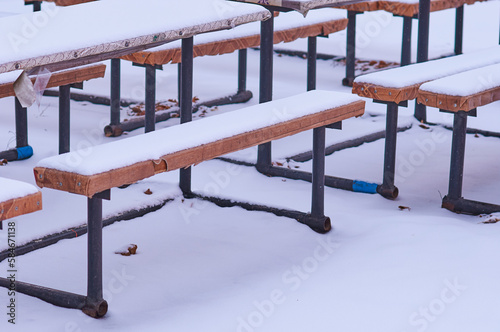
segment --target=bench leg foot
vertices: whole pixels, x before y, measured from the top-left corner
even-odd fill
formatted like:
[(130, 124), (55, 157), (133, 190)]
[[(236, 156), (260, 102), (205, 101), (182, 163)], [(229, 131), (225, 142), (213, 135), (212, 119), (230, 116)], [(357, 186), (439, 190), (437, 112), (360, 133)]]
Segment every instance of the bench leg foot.
[(83, 308), (81, 309), (83, 313), (84, 313), (89, 316), (95, 318), (99, 318), (104, 317), (108, 310), (108, 303), (104, 300), (100, 300), (102, 301), (94, 302), (87, 302)]
[(484, 214), (490, 214), (496, 212), (500, 212), (500, 205), (493, 204), (476, 201), (466, 199), (462, 198), (450, 198), (449, 196), (445, 196), (442, 201), (442, 207), (452, 212), (463, 214), (477, 215)]

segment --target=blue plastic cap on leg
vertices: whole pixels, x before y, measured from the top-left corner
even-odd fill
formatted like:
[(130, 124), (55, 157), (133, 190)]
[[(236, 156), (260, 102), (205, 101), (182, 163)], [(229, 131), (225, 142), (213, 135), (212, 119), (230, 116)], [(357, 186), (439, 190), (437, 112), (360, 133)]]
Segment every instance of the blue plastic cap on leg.
[(20, 147), (16, 149), (17, 151), (18, 156), (17, 160), (22, 160), (30, 158), (33, 154), (33, 149), (32, 147), (28, 145), (29, 146)]
[(359, 192), (363, 193), (376, 194), (377, 190), (378, 184), (365, 182), (363, 181), (355, 181), (357, 180), (353, 181), (353, 185), (352, 188), (354, 192)]

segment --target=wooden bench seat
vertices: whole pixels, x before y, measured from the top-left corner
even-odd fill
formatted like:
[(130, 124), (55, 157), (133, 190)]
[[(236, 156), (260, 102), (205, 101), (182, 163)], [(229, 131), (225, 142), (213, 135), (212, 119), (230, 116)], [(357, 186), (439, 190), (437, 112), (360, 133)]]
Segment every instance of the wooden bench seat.
[[(81, 309), (87, 314), (93, 317), (101, 317), (107, 313), (107, 303), (102, 297), (102, 199), (110, 199), (110, 188), (132, 183), (159, 173), (190, 166), (232, 152), (284, 137), (310, 129), (314, 130), (314, 143), (312, 206), (310, 214), (280, 209), (278, 215), (292, 217), (307, 225), (317, 232), (325, 233), (331, 229), (330, 219), (324, 215), (324, 187), (325, 131), (326, 126), (364, 113), (364, 101), (351, 94), (321, 91), (311, 91), (296, 96), (261, 104), (140, 135), (93, 147), (89, 155), (87, 150), (83, 155), (77, 151), (41, 160), (34, 170), (36, 182), (40, 186), (88, 196), (88, 240), (89, 260), (88, 275), (89, 285), (86, 297), (55, 290), (41, 294), (36, 286), (17, 283), (17, 287), (25, 287), (27, 293), (57, 305)], [(191, 192), (187, 193), (180, 182), (183, 193), (188, 197), (202, 197)]]
[[(193, 57), (222, 55), (239, 51), (238, 62), (238, 85), (236, 94), (229, 95), (215, 100), (205, 101), (203, 105), (210, 106), (218, 106), (228, 104), (247, 102), (253, 95), (251, 91), (247, 91), (246, 84), (247, 60), (247, 49), (260, 46), (260, 22), (254, 22), (228, 30), (219, 31), (198, 35), (194, 38), (193, 47)], [(152, 97), (156, 94), (150, 90), (156, 89), (155, 70), (168, 63), (181, 64), (182, 50), (181, 40), (124, 56), (121, 56), (122, 60), (132, 61), (134, 64), (146, 67), (146, 80), (145, 89), (149, 91), (145, 93), (146, 98), (145, 103), (146, 115), (133, 121), (120, 122), (119, 112), (112, 109), (111, 124), (105, 127), (104, 131), (106, 136), (119, 136), (125, 131), (129, 131), (145, 126), (147, 132), (155, 129), (147, 124), (158, 122), (169, 118), (168, 116), (156, 117), (155, 122), (147, 120), (153, 112), (156, 101)], [(316, 38), (316, 36), (325, 36), (346, 29), (347, 21), (344, 10), (320, 9), (310, 11), (306, 17), (297, 12), (282, 13), (274, 19), (274, 44), (291, 42), (301, 38)], [(114, 86), (119, 86), (119, 73), (112, 74), (112, 91)], [(111, 105), (119, 105), (119, 94), (111, 100)]]
[[(275, 18), (274, 33), (274, 44), (291, 42), (298, 39), (316, 36), (325, 36), (338, 31), (344, 30), (347, 25), (347, 19), (342, 11), (336, 11), (329, 9), (322, 9), (309, 12), (305, 18), (299, 13), (295, 12), (283, 13)], [(196, 36), (194, 40), (194, 57), (227, 54), (242, 49), (257, 47), (260, 45), (260, 23), (254, 22), (229, 30), (215, 32)], [(181, 43), (178, 41), (143, 51), (131, 54), (121, 57), (122, 59), (141, 64), (160, 65), (171, 63), (181, 63)]]
[[(101, 64), (87, 66), (74, 68), (51, 73), (46, 88), (59, 87), (59, 153), (69, 152), (70, 144), (70, 87), (82, 88), (83, 81), (104, 77), (105, 73), (106, 65)], [(27, 109), (22, 107), (17, 98), (15, 100), (16, 122), (16, 148), (0, 152), (0, 159), (5, 159), (9, 161), (19, 160), (28, 158), (32, 156), (33, 150), (28, 143), (28, 130)], [(15, 96), (14, 83), (22, 71), (15, 71), (6, 73), (0, 75), (0, 98)], [(34, 85), (36, 78), (34, 75), (29, 77)]]
[(426, 82), (465, 71), (490, 65), (500, 63), (500, 45), (481, 51), (422, 63), (386, 70), (357, 77), (354, 82), (352, 91), (360, 96), (373, 99), (374, 101), (387, 104), (387, 115), (384, 169), (383, 182), (381, 192), (384, 197), (391, 198), (397, 197), (398, 190), (394, 183), (397, 128), (398, 106), (407, 106), (407, 102), (416, 98), (419, 92), (419, 87)]
[[(91, 197), (98, 193), (114, 187), (133, 183), (158, 173), (187, 167), (226, 154), (336, 122), (355, 116), (363, 115), (364, 102), (344, 94), (320, 91), (312, 91), (295, 96), (270, 102), (207, 118), (200, 121), (190, 122), (118, 141), (94, 147), (90, 155), (84, 159), (80, 160), (78, 151), (45, 159), (39, 162), (35, 170), (35, 178), (39, 186), (60, 190)], [(276, 123), (279, 117), (275, 114), (281, 110), (285, 112), (284, 118), (290, 117), (290, 120)], [(343, 98), (351, 101), (343, 106), (336, 106), (336, 98)], [(159, 144), (153, 142), (170, 142), (153, 150), (148, 147)], [(79, 158), (78, 167), (72, 167), (74, 158)], [(117, 157), (108, 158), (111, 150)], [(178, 137), (189, 137), (188, 143)], [(278, 111), (272, 111), (270, 104)]]
[(491, 213), (500, 211), (500, 205), (474, 201), (463, 198), (462, 191), (464, 168), (466, 135), (467, 127), (467, 116), (477, 116), (476, 108), (500, 100), (500, 64), (495, 64), (448, 76), (420, 85), (417, 98), (418, 102), (428, 106), (435, 107), (444, 112), (454, 112), (454, 118), (448, 193), (442, 200), (442, 207), (454, 212), (478, 215)]
[(34, 212), (42, 209), (42, 201), (41, 192), (34, 186), (23, 182), (0, 177), (0, 229), (2, 229), (2, 221), (26, 214)]

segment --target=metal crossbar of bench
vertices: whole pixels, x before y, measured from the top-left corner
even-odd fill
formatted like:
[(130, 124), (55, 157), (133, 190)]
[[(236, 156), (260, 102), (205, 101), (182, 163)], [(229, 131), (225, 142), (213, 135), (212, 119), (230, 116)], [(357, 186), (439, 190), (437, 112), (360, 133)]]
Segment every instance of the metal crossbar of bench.
[[(209, 103), (213, 106), (234, 103), (247, 102), (252, 96), (252, 92), (246, 90), (247, 52), (248, 48), (260, 46), (260, 24), (255, 22), (229, 30), (200, 35), (194, 38), (193, 49), (193, 57), (227, 54), (239, 51), (238, 62), (238, 86), (236, 94)], [(346, 29), (347, 23), (344, 12), (324, 9), (310, 12), (305, 19), (301, 14), (294, 12), (281, 14), (275, 21), (274, 38), (274, 44), (291, 42), (301, 38), (309, 38), (309, 53), (316, 54), (316, 42), (312, 43), (311, 39), (315, 40), (317, 36), (327, 36), (332, 33)], [(154, 130), (154, 124), (160, 119), (150, 120), (154, 116), (156, 79), (155, 70), (168, 63), (177, 64), (181, 63), (182, 49), (180, 42), (175, 42), (121, 57), (124, 60), (131, 61), (137, 65), (145, 67), (146, 83), (145, 117), (144, 122), (146, 132)], [(119, 136), (124, 130), (132, 130), (141, 127), (141, 123), (120, 122), (119, 94), (120, 84), (119, 64), (114, 64), (112, 68), (111, 90), (116, 92), (111, 101), (111, 115), (110, 124), (104, 128), (106, 136)], [(315, 73), (308, 73), (309, 79), (315, 79)], [(316, 69), (314, 66), (308, 65), (308, 70)], [(181, 83), (179, 79), (179, 92)], [(309, 61), (316, 61), (315, 58)]]
[(465, 199), (462, 195), (467, 124), (467, 116), (477, 116), (476, 108), (500, 100), (500, 63), (475, 69), (446, 77), (420, 85), (417, 97), (418, 102), (428, 106), (435, 107), (444, 112), (452, 112), (454, 117), (448, 194), (442, 199), (442, 207), (454, 212), (471, 214), (475, 215), (500, 211), (500, 205), (481, 202)]
[(33, 185), (23, 182), (0, 177), (0, 231), (2, 228), (2, 221), (26, 214), (34, 212), (42, 209), (42, 201), (41, 192), (36, 188)]
[[(83, 82), (92, 79), (104, 77), (106, 66), (103, 64), (97, 64), (51, 73), (46, 88), (59, 87), (59, 153), (64, 153), (70, 151), (70, 91), (71, 87), (78, 88), (83, 88)], [(20, 160), (30, 158), (33, 153), (33, 149), (28, 143), (28, 129), (27, 108), (22, 107), (18, 99), (15, 97), (16, 133), (16, 148), (0, 152), (0, 159), (5, 159), (9, 161)], [(0, 98), (15, 96), (14, 83), (21, 72), (15, 71), (16, 72), (7, 73), (0, 75)], [(30, 81), (35, 82), (36, 76), (32, 76)]]
[(395, 185), (394, 181), (396, 166), (396, 151), (398, 108), (400, 106), (406, 107), (409, 100), (417, 99), (419, 88), (423, 83), (465, 71), (490, 65), (500, 63), (500, 45), (485, 50), (437, 60), (382, 71), (357, 77), (353, 85), (353, 93), (363, 97), (370, 98), (377, 102), (387, 104), (387, 112), (383, 180), (380, 193), (387, 198), (395, 198), (398, 194), (398, 189)]
[[(40, 186), (82, 195), (88, 197), (88, 290), (85, 296), (16, 281), (16, 290), (62, 307), (82, 309), (85, 313), (93, 317), (101, 317), (107, 313), (107, 302), (103, 299), (102, 270), (102, 199), (110, 199), (110, 188), (133, 183), (160, 173), (186, 167), (225, 154), (298, 133), (310, 129), (314, 130), (313, 144), (315, 152), (313, 164), (313, 181), (311, 213), (303, 213), (298, 211), (280, 210), (282, 214), (299, 220), (318, 232), (328, 232), (331, 227), (330, 219), (324, 215), (324, 144), (325, 126), (356, 116), (363, 115), (365, 102), (353, 95), (344, 93), (320, 91), (312, 91), (303, 94), (218, 115), (105, 144), (94, 147), (89, 155), (78, 163), (74, 162), (74, 158), (80, 156), (78, 151), (41, 160), (34, 170), (36, 182)], [(0, 285), (6, 287), (8, 280), (0, 278)], [(189, 137), (189, 140), (179, 140), (179, 137)], [(183, 193), (189, 196), (193, 192)]]

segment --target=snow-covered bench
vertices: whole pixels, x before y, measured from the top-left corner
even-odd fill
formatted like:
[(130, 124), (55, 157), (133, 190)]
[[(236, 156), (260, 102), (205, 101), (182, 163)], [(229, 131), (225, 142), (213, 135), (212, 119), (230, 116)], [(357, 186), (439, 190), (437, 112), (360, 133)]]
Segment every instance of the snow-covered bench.
[(34, 212), (42, 209), (42, 200), (41, 193), (35, 186), (23, 182), (0, 177), (0, 229), (2, 229), (2, 221), (26, 214)]
[[(418, 18), (419, 4), (418, 0), (376, 0), (359, 2), (341, 7), (348, 10), (348, 14), (349, 24), (347, 28), (347, 44), (346, 67), (346, 77), (342, 83), (347, 86), (352, 86), (355, 76), (355, 38), (356, 15), (365, 12), (383, 10), (392, 14), (403, 18), (401, 56), (401, 66), (411, 64), (411, 42), (412, 20)], [(463, 30), (464, 8), (465, 4), (471, 5), (477, 1), (486, 1), (484, 0), (430, 0), (430, 12), (440, 11), (442, 10), (456, 8), (455, 41), (454, 53), (457, 54), (462, 54)]]
[[(60, 190), (88, 197), (89, 257), (89, 290), (87, 296), (62, 294), (52, 289), (50, 297), (39, 297), (49, 302), (61, 305), (61, 297), (72, 299), (64, 306), (74, 308), (83, 308), (86, 313), (92, 316), (103, 316), (108, 308), (102, 297), (102, 199), (109, 199), (111, 188), (133, 183), (160, 173), (184, 168), (229, 153), (298, 133), (310, 129), (314, 130), (313, 188), (311, 213), (276, 209), (272, 211), (283, 216), (290, 216), (306, 224), (317, 232), (325, 233), (331, 229), (330, 219), (324, 215), (324, 143), (325, 127), (349, 118), (363, 114), (365, 102), (358, 97), (351, 94), (315, 90), (291, 97), (257, 105), (132, 137), (94, 147), (91, 152), (85, 151), (85, 154), (75, 151), (41, 160), (34, 170), (38, 186)], [(193, 192), (181, 184), (181, 188), (187, 197), (201, 197)]]
[[(47, 74), (51, 76), (50, 77), (45, 88), (59, 87), (59, 153), (64, 153), (69, 151), (70, 141), (70, 87), (81, 88), (84, 81), (104, 77), (106, 66), (103, 64), (98, 64), (65, 70)], [(9, 161), (19, 160), (28, 158), (32, 156), (33, 152), (32, 148), (28, 144), (28, 130), (27, 109), (22, 107), (17, 97), (15, 101), (16, 121), (16, 148), (0, 152), (0, 159), (5, 159)], [(21, 73), (20, 71), (16, 71), (0, 74), (0, 98), (15, 96), (14, 83)], [(36, 75), (29, 77), (33, 83), (35, 83)]]
[(420, 85), (417, 98), (418, 102), (428, 106), (439, 108), (442, 112), (454, 112), (454, 117), (449, 184), (448, 194), (443, 198), (442, 207), (454, 212), (472, 214), (492, 213), (500, 211), (500, 205), (492, 204), (469, 200), (462, 197), (462, 188), (464, 168), (465, 150), (467, 123), (467, 116), (476, 116), (476, 108), (500, 100), (500, 64), (494, 64), (449, 76)]
[[(247, 49), (260, 46), (260, 22), (254, 22), (232, 29), (199, 35), (194, 38), (193, 57), (227, 54), (239, 51), (238, 64), (238, 86), (236, 94), (212, 101), (207, 101), (206, 105), (211, 106), (222, 105), (230, 103), (242, 103), (247, 101), (252, 97), (252, 93), (246, 90)], [(347, 20), (345, 16), (345, 11), (328, 9), (311, 10), (306, 17), (297, 12), (282, 13), (274, 20), (274, 44), (287, 43), (302, 38), (314, 38), (318, 36), (325, 36), (345, 29), (347, 25)], [(155, 70), (168, 63), (177, 64), (181, 62), (182, 49), (180, 40), (154, 48), (123, 56), (123, 60), (132, 61), (135, 65), (144, 66), (146, 71), (146, 89), (155, 89), (156, 84), (155, 77)], [(120, 136), (122, 132), (144, 127), (145, 118), (140, 121), (127, 121), (120, 124), (119, 113), (112, 119), (112, 123), (104, 128), (106, 136)], [(155, 106), (154, 93), (146, 93), (145, 108), (147, 114), (151, 114)], [(113, 74), (112, 86), (118, 84), (119, 76)], [(169, 117), (157, 117), (156, 121), (164, 120)], [(118, 105), (120, 101), (112, 100), (111, 104)]]
[(387, 104), (387, 114), (385, 152), (383, 183), (379, 192), (386, 198), (397, 198), (398, 190), (394, 183), (396, 152), (398, 106), (407, 106), (407, 101), (417, 98), (419, 87), (424, 83), (461, 72), (494, 64), (500, 63), (500, 45), (485, 50), (427, 62), (382, 71), (357, 77), (354, 82), (352, 91), (360, 96), (372, 99), (376, 102)]

